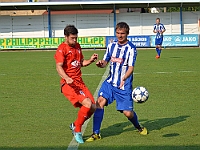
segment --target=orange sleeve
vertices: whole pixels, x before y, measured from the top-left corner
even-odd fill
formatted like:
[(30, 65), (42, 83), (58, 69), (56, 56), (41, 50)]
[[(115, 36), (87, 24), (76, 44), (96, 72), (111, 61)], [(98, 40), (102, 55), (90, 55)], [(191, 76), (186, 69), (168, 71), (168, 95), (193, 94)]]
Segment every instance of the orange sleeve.
[(55, 55), (54, 56), (56, 63), (63, 63), (64, 61), (65, 56), (64, 58), (65, 55), (63, 54), (65, 53), (64, 48), (62, 45), (63, 44), (61, 44), (56, 51)]
[(80, 44), (78, 44), (80, 51), (80, 59), (83, 60), (84, 58)]

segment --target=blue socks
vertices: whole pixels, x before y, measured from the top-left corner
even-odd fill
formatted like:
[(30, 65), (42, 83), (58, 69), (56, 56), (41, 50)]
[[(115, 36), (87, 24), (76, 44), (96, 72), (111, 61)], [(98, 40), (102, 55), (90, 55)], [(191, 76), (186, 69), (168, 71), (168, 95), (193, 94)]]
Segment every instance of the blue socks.
[[(100, 133), (100, 129), (104, 114), (104, 109), (97, 108), (94, 114), (93, 119), (93, 133), (98, 134)], [(137, 114), (134, 112), (132, 113), (134, 113), (134, 117), (132, 118), (128, 118), (128, 119), (134, 126), (136, 128), (140, 130), (141, 128), (141, 127), (138, 120)]]
[(93, 119), (93, 133), (98, 134), (100, 133), (100, 129), (104, 114), (104, 109), (97, 108), (94, 114)]
[(136, 113), (134, 112), (133, 111), (134, 115), (133, 118), (128, 118), (129, 121), (133, 124), (135, 128), (140, 129), (141, 129), (141, 127), (138, 121), (138, 118)]
[(156, 47), (156, 51), (158, 55), (159, 57), (161, 53), (161, 49), (157, 48)]

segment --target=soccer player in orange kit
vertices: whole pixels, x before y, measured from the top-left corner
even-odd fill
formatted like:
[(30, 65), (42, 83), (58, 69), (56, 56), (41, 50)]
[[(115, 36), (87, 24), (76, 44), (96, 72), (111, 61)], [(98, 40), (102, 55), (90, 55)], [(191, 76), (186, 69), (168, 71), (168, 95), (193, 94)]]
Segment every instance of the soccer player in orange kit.
[(78, 31), (76, 27), (73, 25), (67, 25), (64, 30), (65, 40), (64, 42), (60, 44), (56, 52), (54, 57), (56, 62), (56, 69), (58, 73), (61, 77), (61, 91), (67, 99), (71, 102), (74, 107), (79, 107), (80, 109), (78, 112), (77, 118), (74, 123), (70, 124), (70, 128), (75, 138), (78, 143), (84, 143), (82, 136), (81, 129), (82, 126), (87, 119), (91, 117), (91, 116), (94, 112), (96, 108), (95, 103), (93, 96), (90, 92), (89, 90), (84, 83), (81, 76), (81, 67), (87, 66), (96, 61), (98, 57), (98, 55), (94, 53), (89, 60), (84, 60), (84, 59), (80, 45), (77, 42), (78, 35)]

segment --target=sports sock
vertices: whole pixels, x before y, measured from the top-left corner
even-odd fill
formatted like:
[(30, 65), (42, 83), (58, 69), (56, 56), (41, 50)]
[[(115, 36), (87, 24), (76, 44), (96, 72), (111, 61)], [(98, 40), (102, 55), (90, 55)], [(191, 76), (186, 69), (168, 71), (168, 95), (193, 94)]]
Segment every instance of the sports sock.
[(134, 126), (136, 128), (139, 130), (141, 130), (141, 126), (140, 126), (137, 115), (135, 112), (133, 112), (134, 114), (133, 118), (128, 118), (128, 119)]
[(158, 49), (158, 55), (159, 57), (161, 53), (161, 49)]
[(88, 114), (88, 119), (92, 116), (94, 112), (89, 111)]
[(157, 55), (159, 55), (159, 48), (156, 48)]
[(78, 111), (78, 115), (76, 121), (74, 122), (75, 126), (75, 132), (81, 132), (81, 128), (84, 123), (89, 117), (89, 115), (88, 115), (90, 111), (90, 108), (84, 107), (86, 106), (81, 106), (80, 110)]
[(104, 114), (104, 109), (97, 108), (94, 114), (93, 119), (93, 133), (98, 134), (100, 133), (100, 129)]

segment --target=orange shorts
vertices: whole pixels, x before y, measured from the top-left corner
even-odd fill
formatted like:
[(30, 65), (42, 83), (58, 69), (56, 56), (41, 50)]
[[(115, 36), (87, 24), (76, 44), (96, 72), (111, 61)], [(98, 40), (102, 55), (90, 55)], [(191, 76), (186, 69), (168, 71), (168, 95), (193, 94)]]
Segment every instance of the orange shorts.
[(94, 102), (95, 104), (95, 101), (93, 97), (93, 96), (89, 90), (85, 85), (86, 84), (77, 84), (71, 83), (73, 84), (65, 84), (61, 86), (61, 91), (68, 100), (72, 103), (74, 107), (79, 107), (83, 105), (79, 102), (82, 102), (85, 98), (89, 98), (93, 104)]

